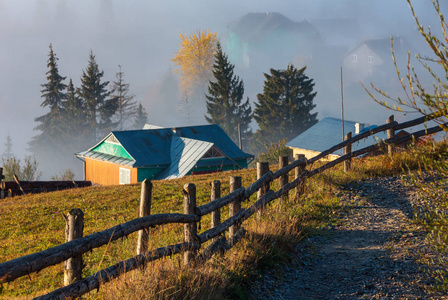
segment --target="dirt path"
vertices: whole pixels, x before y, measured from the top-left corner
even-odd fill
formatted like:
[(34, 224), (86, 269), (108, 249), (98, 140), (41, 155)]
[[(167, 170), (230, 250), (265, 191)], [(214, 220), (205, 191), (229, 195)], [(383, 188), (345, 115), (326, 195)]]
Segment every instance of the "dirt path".
[(405, 188), (397, 177), (372, 179), (347, 186), (340, 196), (345, 207), (340, 216), (342, 223), (336, 226), (328, 225), (323, 234), (307, 239), (297, 247), (297, 254), (292, 264), (266, 274), (253, 286), (252, 299), (448, 299), (448, 298), (429, 294), (425, 287), (433, 281), (422, 271), (422, 267), (417, 260), (419, 250), (425, 252), (428, 248), (424, 241), (424, 233), (409, 222), (412, 217), (412, 205), (416, 200), (414, 193)]

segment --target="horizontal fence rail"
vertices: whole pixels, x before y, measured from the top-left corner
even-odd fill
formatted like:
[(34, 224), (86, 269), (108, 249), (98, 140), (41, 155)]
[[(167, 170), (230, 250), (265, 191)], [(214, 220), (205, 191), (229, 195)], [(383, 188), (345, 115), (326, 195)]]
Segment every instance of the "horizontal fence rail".
[(28, 255), (0, 264), (0, 278), (2, 282), (8, 282), (29, 274), (33, 272), (37, 272), (45, 268), (62, 262), (71, 257), (77, 256), (104, 245), (110, 242), (126, 236), (141, 229), (152, 226), (173, 223), (190, 223), (199, 221), (200, 217), (196, 215), (172, 214), (158, 214), (136, 219), (103, 231), (95, 233), (73, 241), (57, 246), (45, 250), (40, 252)]
[[(338, 164), (373, 151), (380, 149), (386, 145), (397, 145), (412, 141), (420, 137), (442, 131), (444, 124), (424, 129), (402, 137), (394, 136), (378, 143), (355, 151), (350, 151), (336, 159), (312, 170), (306, 170), (305, 165), (309, 166), (318, 160), (336, 151), (379, 132), (390, 130), (394, 131), (418, 125), (435, 118), (434, 114), (410, 121), (399, 124), (391, 118), (389, 123), (354, 136), (338, 144), (310, 159), (298, 156), (296, 160), (288, 164), (287, 160), (280, 160), (287, 165), (275, 172), (266, 169), (258, 175), (259, 179), (254, 182), (247, 188), (241, 187), (241, 177), (231, 179), (231, 193), (220, 198), (220, 181), (214, 181), (212, 187), (212, 198), (210, 202), (201, 206), (196, 207), (196, 188), (194, 184), (186, 184), (183, 191), (184, 195), (184, 214), (158, 214), (141, 217), (105, 230), (60, 245), (43, 251), (18, 258), (0, 264), (0, 283), (13, 281), (18, 278), (62, 262), (72, 257), (79, 256), (95, 248), (100, 247), (137, 231), (141, 231), (153, 226), (171, 223), (185, 224), (185, 234), (184, 243), (166, 246), (150, 251), (146, 250), (134, 257), (116, 264), (100, 271), (86, 278), (79, 280), (39, 298), (40, 299), (60, 299), (75, 298), (95, 289), (126, 272), (137, 269), (147, 263), (168, 256), (184, 252), (184, 262), (190, 262), (193, 257), (198, 262), (205, 261), (218, 251), (229, 249), (239, 241), (247, 231), (239, 225), (256, 213), (258, 218), (262, 209), (271, 201), (286, 196), (290, 190), (296, 188), (296, 197), (306, 179), (322, 172)], [(201, 222), (201, 216), (212, 214), (212, 227), (197, 235), (197, 222)], [(288, 183), (287, 180), (280, 181), (280, 188), (276, 191), (269, 189), (270, 183), (287, 175), (291, 170), (295, 170), (295, 179)], [(240, 203), (249, 199), (257, 191), (259, 199), (245, 209), (240, 209)], [(221, 222), (219, 210), (227, 205), (231, 206), (229, 218)], [(202, 244), (212, 240), (208, 247), (198, 254)], [(227, 230), (230, 234), (228, 239), (224, 234)], [(145, 193), (142, 186), (142, 200)], [(152, 187), (150, 183), (144, 182), (145, 185)], [(150, 207), (146, 209), (149, 215)]]

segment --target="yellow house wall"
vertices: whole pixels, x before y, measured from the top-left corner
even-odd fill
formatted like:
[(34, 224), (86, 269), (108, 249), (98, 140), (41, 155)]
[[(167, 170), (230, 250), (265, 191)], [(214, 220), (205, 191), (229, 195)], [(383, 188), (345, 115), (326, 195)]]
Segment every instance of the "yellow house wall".
[[(293, 156), (295, 157), (296, 154), (304, 154), (307, 159), (310, 159), (316, 156), (321, 153), (321, 152), (310, 150), (305, 149), (301, 148), (297, 148), (289, 147), (290, 148), (293, 150)], [(335, 154), (331, 154), (320, 160), (327, 161), (331, 161), (336, 159), (341, 156)]]
[(122, 168), (131, 169), (131, 183), (137, 183), (137, 169), (118, 165), (112, 163), (85, 158), (85, 176), (86, 180), (99, 184), (104, 185), (119, 185), (119, 171), (120, 167)]

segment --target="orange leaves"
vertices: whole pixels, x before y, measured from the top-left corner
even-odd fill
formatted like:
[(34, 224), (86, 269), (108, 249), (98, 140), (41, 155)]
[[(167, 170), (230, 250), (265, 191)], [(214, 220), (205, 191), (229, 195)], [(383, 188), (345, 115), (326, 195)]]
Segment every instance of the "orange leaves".
[(189, 93), (202, 84), (207, 84), (212, 75), (213, 59), (216, 48), (217, 36), (216, 32), (209, 32), (208, 30), (193, 32), (191, 36), (180, 34), (181, 47), (172, 60), (175, 64), (179, 66), (179, 70), (181, 74), (181, 88)]

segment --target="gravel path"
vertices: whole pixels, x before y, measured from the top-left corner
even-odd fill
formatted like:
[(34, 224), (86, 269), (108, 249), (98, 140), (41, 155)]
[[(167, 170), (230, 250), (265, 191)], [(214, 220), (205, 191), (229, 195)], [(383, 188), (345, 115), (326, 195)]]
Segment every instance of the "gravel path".
[(387, 178), (371, 179), (346, 186), (339, 196), (345, 208), (341, 212), (339, 225), (334, 226), (330, 225), (319, 235), (307, 239), (297, 246), (296, 256), (292, 264), (266, 273), (252, 288), (252, 299), (448, 299), (447, 297), (429, 294), (425, 287), (433, 282), (423, 271), (417, 260), (419, 251), (427, 251), (428, 248), (424, 241), (424, 233), (409, 222), (412, 217), (412, 206), (417, 201), (414, 193), (402, 185), (400, 179), (396, 177)]

